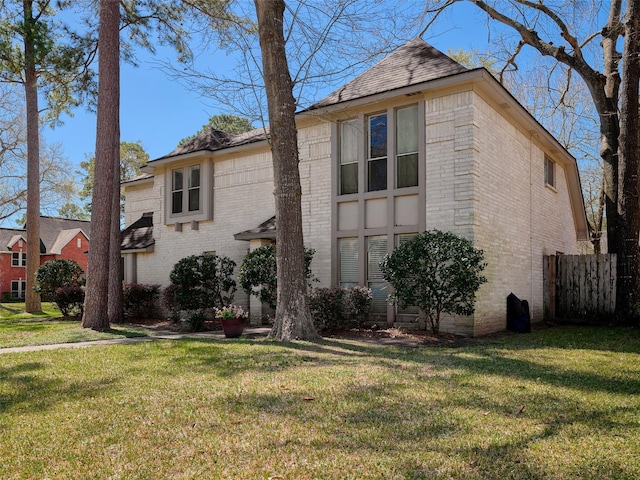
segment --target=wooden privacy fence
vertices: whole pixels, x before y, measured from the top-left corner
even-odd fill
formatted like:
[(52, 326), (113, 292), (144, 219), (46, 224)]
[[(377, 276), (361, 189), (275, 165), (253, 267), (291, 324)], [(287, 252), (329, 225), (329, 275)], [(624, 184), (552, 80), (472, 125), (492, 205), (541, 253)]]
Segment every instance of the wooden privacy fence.
[(595, 254), (593, 255), (556, 255), (544, 256), (543, 274), (544, 278), (544, 311), (545, 319), (550, 320), (562, 319), (566, 320), (577, 319), (596, 320), (605, 318), (614, 313), (616, 302), (616, 254)]

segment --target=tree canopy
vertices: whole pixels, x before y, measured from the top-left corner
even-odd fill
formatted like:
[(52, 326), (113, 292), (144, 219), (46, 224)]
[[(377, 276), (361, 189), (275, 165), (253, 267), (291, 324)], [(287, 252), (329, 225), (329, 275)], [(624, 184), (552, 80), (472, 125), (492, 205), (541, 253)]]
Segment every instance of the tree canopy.
[(223, 131), (226, 133), (234, 135), (247, 132), (253, 130), (254, 128), (251, 122), (247, 118), (229, 114), (220, 114), (211, 116), (207, 124), (203, 125), (201, 129), (194, 135), (189, 136), (181, 140), (178, 144), (180, 147), (204, 131), (211, 128)]

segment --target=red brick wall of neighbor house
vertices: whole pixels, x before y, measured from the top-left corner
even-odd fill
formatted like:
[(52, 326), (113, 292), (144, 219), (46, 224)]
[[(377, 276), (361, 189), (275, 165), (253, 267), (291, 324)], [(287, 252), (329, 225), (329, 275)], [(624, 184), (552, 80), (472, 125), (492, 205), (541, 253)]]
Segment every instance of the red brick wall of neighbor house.
[[(83, 234), (79, 233), (62, 248), (61, 255), (57, 256), (57, 258), (68, 259), (76, 261), (86, 274), (88, 262), (87, 252), (89, 248), (89, 242)], [(80, 239), (80, 243), (78, 243), (78, 239)]]
[[(83, 234), (79, 233), (63, 247), (60, 255), (41, 255), (40, 264), (53, 259), (68, 259), (76, 261), (86, 273), (87, 267), (87, 257), (86, 253), (89, 247), (89, 242)], [(0, 254), (0, 295), (11, 290), (11, 280), (25, 280), (26, 276), (26, 267), (17, 266), (19, 267), (12, 266), (12, 253)], [(12, 248), (12, 252), (26, 252), (26, 241), (21, 248), (17, 241)], [(78, 239), (80, 239), (80, 246), (78, 246)]]

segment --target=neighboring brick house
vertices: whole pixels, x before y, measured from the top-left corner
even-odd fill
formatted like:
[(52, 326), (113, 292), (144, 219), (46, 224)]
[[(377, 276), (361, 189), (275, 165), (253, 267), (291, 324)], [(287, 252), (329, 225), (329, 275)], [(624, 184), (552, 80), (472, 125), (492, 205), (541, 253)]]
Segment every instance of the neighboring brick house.
[[(511, 292), (529, 301), (534, 320), (542, 319), (543, 297), (543, 255), (576, 252), (578, 241), (587, 239), (587, 226), (576, 161), (485, 69), (469, 70), (417, 38), (297, 116), (305, 245), (317, 250), (311, 267), (321, 286), (369, 285), (375, 294), (372, 317), (383, 324), (420, 322), (414, 310), (400, 311), (385, 303), (386, 287), (379, 272), (379, 261), (398, 244), (424, 230), (438, 228), (464, 236), (485, 251), (487, 283), (478, 291), (475, 314), (467, 317), (450, 316), (442, 320), (441, 330), (466, 335), (481, 335), (506, 328), (506, 296)], [(208, 252), (227, 255), (240, 264), (248, 250), (275, 240), (272, 158), (264, 129), (233, 136), (212, 129), (165, 156), (149, 162), (144, 175), (125, 184), (127, 226), (145, 218), (143, 241), (136, 247), (124, 243), (125, 281), (167, 284), (171, 268), (181, 257)], [(260, 317), (261, 305), (239, 293), (235, 301), (250, 304), (252, 320)]]
[[(87, 267), (87, 252), (89, 247), (90, 229), (90, 222), (84, 221), (41, 216), (40, 221), (40, 264), (52, 259), (66, 259), (75, 260), (86, 273)], [(19, 299), (24, 298), (26, 286), (26, 256), (27, 246), (25, 229), (18, 229), (0, 228), (0, 298), (10, 297)]]

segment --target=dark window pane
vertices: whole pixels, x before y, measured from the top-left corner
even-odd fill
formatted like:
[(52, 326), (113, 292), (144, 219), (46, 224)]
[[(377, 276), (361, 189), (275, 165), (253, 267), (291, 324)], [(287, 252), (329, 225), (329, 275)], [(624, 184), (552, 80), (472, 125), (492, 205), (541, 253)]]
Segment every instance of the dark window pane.
[(177, 190), (182, 190), (183, 188), (183, 173), (182, 169), (178, 170), (174, 170), (173, 173), (173, 183), (172, 190), (176, 191)]
[(182, 213), (183, 209), (182, 204), (182, 191), (176, 191), (178, 192), (173, 192), (172, 197), (172, 213), (174, 214), (178, 213)]
[(200, 190), (199, 188), (189, 189), (189, 211), (196, 211), (200, 209), (200, 205), (199, 196)]
[(399, 156), (397, 160), (397, 187), (400, 188), (416, 186), (418, 185), (418, 154), (411, 154), (407, 155)]
[(387, 156), (387, 115), (384, 114), (369, 117), (369, 158), (378, 158)]
[(341, 165), (340, 176), (341, 176), (340, 180), (341, 184), (340, 193), (343, 194), (350, 194), (358, 192), (358, 163), (352, 163), (348, 164)]
[(198, 165), (190, 168), (190, 182), (189, 187), (191, 188), (200, 186), (200, 166)]
[(386, 157), (381, 159), (373, 160), (368, 161), (368, 191), (374, 191), (385, 190), (387, 187), (387, 161)]

